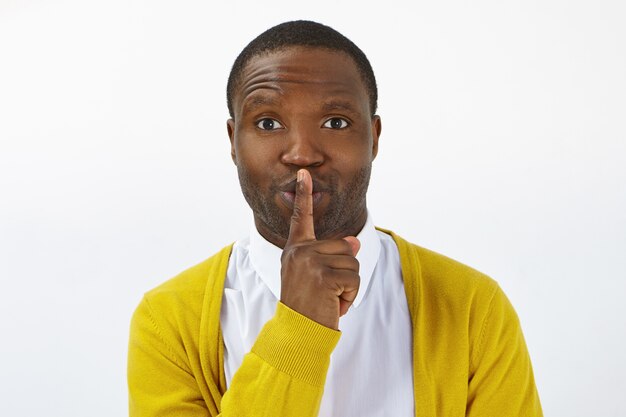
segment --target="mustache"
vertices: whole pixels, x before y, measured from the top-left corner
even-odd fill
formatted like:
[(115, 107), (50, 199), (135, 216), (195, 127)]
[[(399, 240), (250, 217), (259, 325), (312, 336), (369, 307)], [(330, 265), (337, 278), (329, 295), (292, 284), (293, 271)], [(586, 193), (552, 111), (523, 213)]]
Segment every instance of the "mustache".
[[(325, 179), (319, 177), (319, 176), (311, 174), (313, 186), (313, 192), (323, 192), (332, 193), (336, 191), (336, 187), (337, 181), (332, 176)], [(295, 193), (297, 181), (295, 173), (289, 175), (287, 178), (273, 182), (271, 187), (273, 191), (290, 192)]]

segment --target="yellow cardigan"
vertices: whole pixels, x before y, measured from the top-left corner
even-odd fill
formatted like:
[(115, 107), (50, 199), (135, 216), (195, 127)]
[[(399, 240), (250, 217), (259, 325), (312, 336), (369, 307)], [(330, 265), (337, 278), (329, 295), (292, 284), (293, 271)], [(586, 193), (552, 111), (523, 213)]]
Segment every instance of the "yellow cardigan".
[[(128, 365), (129, 403), (131, 417), (199, 416), (300, 417), (317, 416), (331, 354), (340, 337), (340, 332), (320, 325), (279, 302), (274, 317), (267, 322), (226, 390), (223, 360), (224, 347), (220, 326), (220, 308), (232, 244), (210, 258), (147, 293), (135, 312), (131, 325)], [(508, 300), (494, 280), (468, 267), (441, 255), (409, 243), (391, 232), (382, 230), (392, 236), (399, 249), (402, 272), (413, 327), (413, 374), (416, 417), (496, 417), (543, 416), (528, 353), (517, 316)], [(395, 389), (389, 385), (379, 389)]]

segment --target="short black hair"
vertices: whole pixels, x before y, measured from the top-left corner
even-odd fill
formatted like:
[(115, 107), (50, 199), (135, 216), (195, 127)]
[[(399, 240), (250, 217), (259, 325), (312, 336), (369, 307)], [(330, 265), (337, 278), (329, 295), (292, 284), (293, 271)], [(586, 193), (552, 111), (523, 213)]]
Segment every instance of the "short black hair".
[(235, 60), (228, 79), (227, 88), (227, 104), (230, 116), (234, 118), (233, 101), (236, 90), (239, 86), (244, 69), (251, 59), (262, 54), (285, 49), (289, 47), (298, 46), (322, 48), (345, 53), (353, 59), (361, 76), (368, 93), (370, 109), (373, 116), (376, 112), (378, 95), (376, 82), (373, 70), (369, 61), (363, 51), (359, 48), (349, 39), (334, 29), (316, 22), (303, 20), (282, 23), (267, 30), (250, 42), (241, 52)]

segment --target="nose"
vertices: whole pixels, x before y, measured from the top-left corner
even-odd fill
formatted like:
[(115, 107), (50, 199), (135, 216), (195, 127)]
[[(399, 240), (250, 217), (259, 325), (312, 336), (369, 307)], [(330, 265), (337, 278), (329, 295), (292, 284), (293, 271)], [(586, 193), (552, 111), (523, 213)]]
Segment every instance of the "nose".
[(287, 132), (286, 139), (287, 144), (281, 156), (281, 162), (287, 165), (291, 165), (299, 167), (312, 167), (319, 166), (324, 163), (324, 154), (322, 150), (319, 133), (318, 129), (307, 128), (303, 126), (293, 127)]

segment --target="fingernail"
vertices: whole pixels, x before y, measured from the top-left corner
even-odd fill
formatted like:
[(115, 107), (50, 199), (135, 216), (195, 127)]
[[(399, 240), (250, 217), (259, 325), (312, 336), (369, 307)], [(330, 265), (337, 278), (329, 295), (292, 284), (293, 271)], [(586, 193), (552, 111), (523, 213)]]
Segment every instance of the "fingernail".
[(299, 170), (297, 173), (297, 182), (301, 182), (303, 179), (303, 170)]

